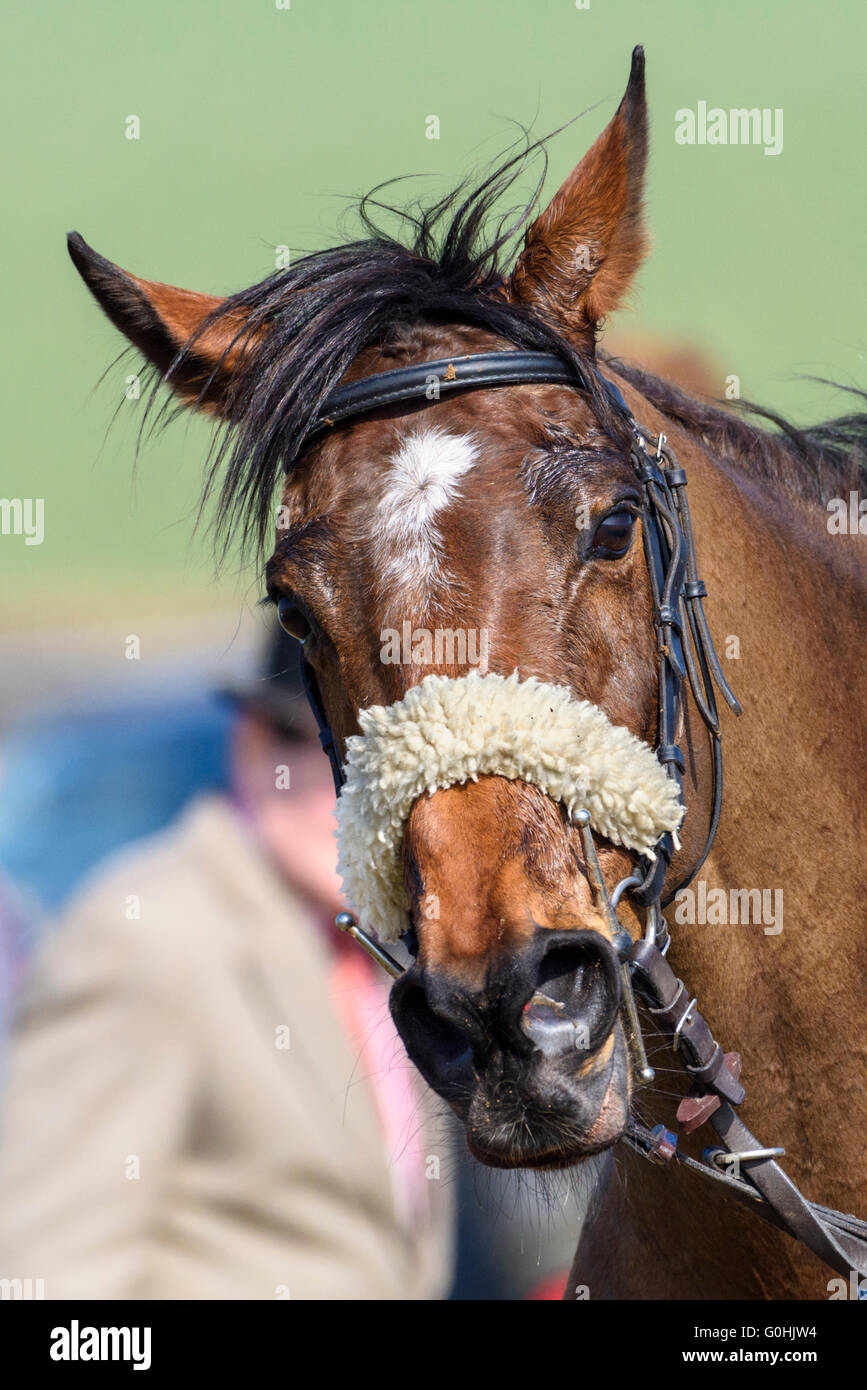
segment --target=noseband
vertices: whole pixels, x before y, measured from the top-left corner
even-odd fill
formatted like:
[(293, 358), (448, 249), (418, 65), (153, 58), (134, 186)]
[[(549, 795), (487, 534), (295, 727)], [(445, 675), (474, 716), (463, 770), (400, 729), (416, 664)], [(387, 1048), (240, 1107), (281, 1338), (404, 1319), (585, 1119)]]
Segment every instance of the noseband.
[[(723, 787), (721, 740), (715, 687), (734, 714), (742, 712), (722, 673), (702, 606), (707, 590), (698, 576), (686, 476), (661, 434), (653, 444), (632, 415), (618, 387), (597, 371), (589, 379), (578, 367), (551, 353), (511, 350), (441, 359), (375, 375), (341, 386), (327, 398), (307, 433), (307, 439), (371, 411), (404, 403), (435, 402), (451, 392), (508, 385), (561, 384), (605, 396), (629, 434), (631, 463), (642, 491), (642, 535), (651, 591), (657, 648), (658, 708), (656, 756), (674, 783), (681, 803), (685, 761), (677, 740), (687, 682), (710, 739), (712, 782), (709, 829), (701, 855), (674, 887), (666, 883), (675, 846), (669, 830), (657, 840), (652, 856), (639, 857), (634, 870), (607, 893), (586, 811), (576, 813), (595, 904), (606, 918), (622, 963), (624, 1023), (639, 1083), (654, 1079), (644, 1051), (633, 991), (639, 994), (671, 1042), (692, 1084), (676, 1116), (687, 1134), (709, 1120), (723, 1145), (705, 1150), (701, 1163), (678, 1151), (676, 1136), (660, 1124), (650, 1131), (633, 1119), (625, 1137), (635, 1149), (657, 1162), (678, 1162), (718, 1181), (733, 1198), (803, 1243), (840, 1274), (867, 1274), (867, 1223), (807, 1201), (775, 1161), (783, 1149), (762, 1147), (734, 1111), (745, 1097), (738, 1053), (724, 1053), (687, 990), (665, 959), (670, 937), (661, 910), (691, 881), (711, 850), (719, 826)], [(346, 778), (313, 673), (307, 666), (308, 695), (339, 797)], [(404, 968), (358, 926), (351, 913), (341, 913), (336, 921), (394, 977)], [(645, 936), (635, 942), (617, 921), (616, 908), (626, 891), (645, 912)], [(414, 932), (410, 926), (404, 939), (414, 954)]]

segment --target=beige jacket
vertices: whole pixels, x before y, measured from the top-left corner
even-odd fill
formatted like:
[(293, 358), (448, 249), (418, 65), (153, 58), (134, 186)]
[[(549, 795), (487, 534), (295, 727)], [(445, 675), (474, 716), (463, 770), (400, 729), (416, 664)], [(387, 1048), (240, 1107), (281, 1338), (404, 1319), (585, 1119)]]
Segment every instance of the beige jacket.
[(410, 1299), (442, 1297), (449, 1287), (452, 1255), (448, 1128), (428, 1093), (422, 1100), (424, 1153), (430, 1156), (421, 1212), (407, 1231), (398, 1220), (372, 1087), (327, 992), (327, 946), (246, 834), (228, 802), (215, 797), (198, 801), (172, 829), (113, 860), (80, 895), (39, 952), (25, 986), (11, 1043), (0, 1120), (0, 1279), (43, 1279), (45, 1298), (243, 1298)]

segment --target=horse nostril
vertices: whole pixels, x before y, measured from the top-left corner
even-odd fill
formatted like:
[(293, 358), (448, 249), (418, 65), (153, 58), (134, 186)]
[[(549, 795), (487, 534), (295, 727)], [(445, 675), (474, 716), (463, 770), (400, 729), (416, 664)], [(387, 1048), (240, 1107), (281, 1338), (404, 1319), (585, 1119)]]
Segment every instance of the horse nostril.
[(588, 931), (546, 933), (542, 940), (542, 952), (536, 965), (536, 991), (522, 1009), (521, 1029), (545, 1056), (556, 1056), (571, 1052), (592, 1053), (600, 1047), (611, 1031), (620, 1001), (620, 979), (617, 958), (609, 944), (599, 933)]
[(392, 1017), (410, 1058), (431, 1086), (447, 1098), (464, 1096), (474, 1079), (474, 1061), (486, 1051), (488, 1045), (486, 1033), (476, 1012), (466, 1001), (454, 996), (435, 981), (425, 979), (417, 966), (413, 966), (393, 986), (389, 1000)]

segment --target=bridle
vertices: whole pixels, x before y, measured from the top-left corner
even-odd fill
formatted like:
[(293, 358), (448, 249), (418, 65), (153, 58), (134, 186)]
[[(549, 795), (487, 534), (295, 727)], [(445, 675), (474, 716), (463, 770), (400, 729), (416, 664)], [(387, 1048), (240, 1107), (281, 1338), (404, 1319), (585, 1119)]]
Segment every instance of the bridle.
[[(632, 1119), (625, 1138), (632, 1147), (657, 1163), (679, 1163), (715, 1180), (731, 1196), (800, 1241), (839, 1273), (867, 1275), (867, 1223), (806, 1200), (775, 1161), (785, 1151), (761, 1146), (734, 1109), (745, 1099), (738, 1053), (725, 1053), (665, 958), (670, 941), (662, 909), (692, 880), (711, 850), (719, 826), (723, 787), (721, 738), (715, 689), (735, 714), (742, 712), (723, 675), (702, 607), (707, 590), (698, 575), (686, 476), (661, 433), (654, 444), (636, 421), (617, 386), (595, 369), (591, 377), (556, 354), (514, 350), (472, 354), (418, 364), (360, 379), (338, 388), (323, 403), (306, 435), (305, 442), (345, 421), (400, 402), (434, 402), (452, 391), (550, 382), (605, 395), (631, 439), (630, 459), (642, 491), (642, 535), (651, 589), (658, 669), (658, 726), (656, 756), (676, 783), (681, 800), (685, 760), (677, 741), (687, 683), (710, 740), (712, 783), (709, 828), (701, 856), (673, 888), (666, 883), (676, 845), (669, 831), (657, 841), (653, 860), (643, 860), (608, 894), (599, 863), (587, 812), (576, 813), (592, 895), (608, 923), (621, 963), (623, 1015), (638, 1082), (647, 1084), (655, 1075), (646, 1058), (634, 995), (641, 998), (672, 1045), (692, 1084), (678, 1109), (677, 1118), (686, 1134), (710, 1121), (721, 1143), (704, 1151), (700, 1163), (677, 1150), (677, 1136), (660, 1124), (651, 1130)], [(330, 760), (337, 797), (342, 791), (344, 772), (314, 674), (305, 666), (308, 698), (318, 725), (320, 741)], [(341, 913), (336, 922), (395, 978), (404, 967), (359, 927), (351, 913)], [(617, 906), (626, 892), (645, 912), (645, 934), (635, 942), (617, 921)], [(403, 940), (412, 955), (417, 947), (411, 926)]]
[[(631, 460), (643, 493), (643, 539), (651, 587), (657, 645), (659, 704), (656, 755), (681, 789), (685, 763), (676, 741), (685, 677), (711, 740), (712, 794), (709, 830), (701, 856), (674, 888), (663, 891), (674, 848), (671, 834), (665, 834), (656, 845), (654, 861), (643, 864), (620, 888), (629, 887), (634, 901), (649, 909), (665, 905), (690, 882), (709, 854), (717, 831), (722, 803), (723, 775), (719, 721), (713, 686), (714, 681), (733, 712), (742, 712), (722, 673), (701, 603), (707, 591), (697, 574), (691, 517), (685, 491), (686, 479), (660, 435), (654, 456), (618, 388), (597, 371), (591, 384), (576, 367), (554, 354), (531, 351), (497, 351), (436, 360), (367, 377), (339, 388), (324, 402), (307, 433), (307, 441), (346, 420), (388, 406), (421, 399), (431, 401), (456, 390), (519, 384), (552, 383), (603, 390), (632, 438)], [(345, 777), (312, 671), (307, 670), (308, 693), (339, 796)]]

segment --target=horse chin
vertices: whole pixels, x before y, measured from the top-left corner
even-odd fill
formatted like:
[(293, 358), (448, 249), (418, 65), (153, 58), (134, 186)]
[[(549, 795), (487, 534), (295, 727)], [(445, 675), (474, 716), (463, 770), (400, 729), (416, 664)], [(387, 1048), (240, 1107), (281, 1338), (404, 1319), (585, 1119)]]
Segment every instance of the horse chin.
[(622, 1138), (628, 1123), (631, 1091), (629, 1054), (620, 1026), (613, 1031), (604, 1062), (597, 1058), (591, 1070), (583, 1069), (570, 1078), (553, 1072), (548, 1062), (537, 1063), (522, 1085), (513, 1083), (513, 1095), (503, 1097), (502, 1081), (495, 1083), (499, 1096), (483, 1076), (466, 1107), (462, 1107), (469, 1151), (479, 1162), (494, 1168), (518, 1168), (548, 1171), (572, 1167), (614, 1145)]

